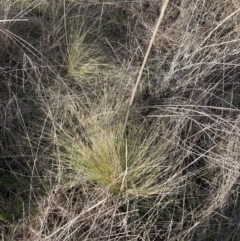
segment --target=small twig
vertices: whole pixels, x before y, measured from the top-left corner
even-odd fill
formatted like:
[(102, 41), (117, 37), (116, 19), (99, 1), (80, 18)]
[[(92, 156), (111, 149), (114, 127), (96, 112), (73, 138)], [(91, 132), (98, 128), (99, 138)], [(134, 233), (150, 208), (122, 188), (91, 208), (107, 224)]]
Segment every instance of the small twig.
[(28, 19), (12, 19), (8, 20), (0, 20), (0, 24), (2, 22), (10, 22), (23, 21), (28, 21)]
[(152, 36), (146, 53), (141, 67), (137, 78), (136, 83), (133, 89), (131, 97), (128, 108), (126, 114), (124, 123), (123, 127), (122, 140), (123, 138), (123, 137), (127, 123), (129, 116), (130, 110), (134, 100), (139, 83), (142, 76), (143, 71), (150, 53), (150, 51), (152, 47), (154, 41), (161, 22), (163, 18), (169, 0), (164, 0), (163, 4), (162, 5), (161, 12), (159, 17), (155, 28)]

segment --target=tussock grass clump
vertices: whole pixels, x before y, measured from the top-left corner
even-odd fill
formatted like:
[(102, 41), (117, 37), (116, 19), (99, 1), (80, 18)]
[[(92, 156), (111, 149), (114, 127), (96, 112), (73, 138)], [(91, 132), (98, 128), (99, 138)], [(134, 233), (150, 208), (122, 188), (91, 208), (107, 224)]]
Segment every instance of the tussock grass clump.
[[(87, 177), (101, 186), (108, 189), (114, 194), (121, 195), (126, 192), (128, 196), (143, 197), (149, 197), (159, 195), (162, 186), (157, 182), (160, 180), (159, 173), (165, 169), (162, 165), (161, 161), (164, 157), (159, 158), (155, 157), (155, 153), (149, 153), (155, 151), (152, 146), (157, 140), (157, 129), (149, 133), (145, 133), (142, 129), (135, 129), (135, 127), (128, 127), (126, 139), (122, 141), (122, 126), (116, 125), (103, 128), (99, 121), (90, 119), (89, 125), (81, 130), (86, 132), (86, 138), (82, 139), (76, 136), (71, 136), (68, 134), (69, 130), (63, 131), (59, 138), (59, 148), (65, 151), (60, 154), (59, 160), (62, 165), (74, 170), (78, 170), (81, 173), (86, 173)], [(161, 153), (161, 147), (164, 154), (165, 144), (157, 143), (158, 147), (158, 154)]]

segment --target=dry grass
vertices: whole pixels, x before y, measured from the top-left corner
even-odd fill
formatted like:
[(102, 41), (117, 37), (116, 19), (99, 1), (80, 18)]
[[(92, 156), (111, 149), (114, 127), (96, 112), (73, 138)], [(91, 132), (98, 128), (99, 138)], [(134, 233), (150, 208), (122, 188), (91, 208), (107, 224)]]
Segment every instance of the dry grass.
[[(101, 1), (79, 1), (9, 0), (0, 2), (1, 15), (0, 26), (0, 132), (0, 234), (1, 240), (69, 240), (159, 240), (223, 241), (240, 240), (239, 223), (240, 202), (239, 197), (240, 160), (239, 155), (240, 129), (239, 122), (240, 93), (239, 76), (240, 66), (239, 23), (240, 5), (235, 0), (221, 1), (169, 1), (159, 30), (154, 33), (155, 25), (160, 13), (162, 1)], [(154, 40), (148, 54), (146, 53), (150, 40)]]

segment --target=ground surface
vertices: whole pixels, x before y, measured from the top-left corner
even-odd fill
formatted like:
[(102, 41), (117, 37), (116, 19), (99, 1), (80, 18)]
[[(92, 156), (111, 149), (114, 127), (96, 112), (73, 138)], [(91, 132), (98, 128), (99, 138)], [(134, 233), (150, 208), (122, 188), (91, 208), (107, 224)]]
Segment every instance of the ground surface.
[[(16, 240), (61, 241), (99, 240), (212, 241), (240, 240), (239, 222), (240, 204), (239, 194), (240, 146), (240, 45), (239, 41), (240, 25), (240, 4), (236, 0), (182, 1), (169, 0), (135, 93), (134, 87), (161, 11), (162, 1), (132, 1), (18, 0), (1, 0), (0, 5), (0, 211), (0, 236), (2, 241)], [(130, 107), (130, 99), (134, 100)]]

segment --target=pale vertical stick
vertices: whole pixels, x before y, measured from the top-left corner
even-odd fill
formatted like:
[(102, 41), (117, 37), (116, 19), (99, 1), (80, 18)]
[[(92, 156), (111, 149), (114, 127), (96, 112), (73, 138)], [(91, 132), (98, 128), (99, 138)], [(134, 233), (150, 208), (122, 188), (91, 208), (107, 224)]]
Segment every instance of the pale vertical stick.
[(133, 103), (140, 80), (142, 76), (143, 71), (147, 61), (151, 49), (155, 38), (161, 22), (163, 18), (167, 5), (169, 1), (170, 0), (164, 0), (161, 8), (161, 12), (159, 17), (155, 28), (150, 41), (148, 48), (146, 53), (141, 67), (137, 78), (136, 83), (133, 89), (131, 97), (127, 111), (125, 118), (125, 122), (124, 123), (122, 137), (124, 134), (124, 133), (127, 123), (129, 116), (130, 110)]

